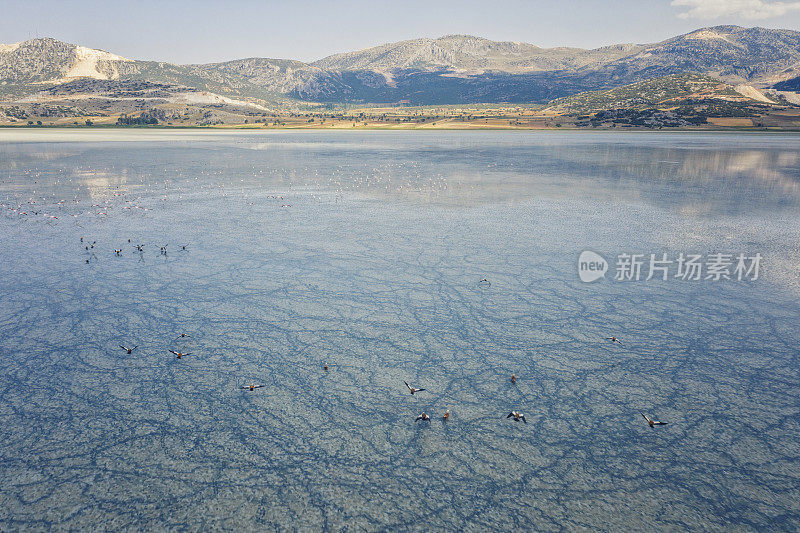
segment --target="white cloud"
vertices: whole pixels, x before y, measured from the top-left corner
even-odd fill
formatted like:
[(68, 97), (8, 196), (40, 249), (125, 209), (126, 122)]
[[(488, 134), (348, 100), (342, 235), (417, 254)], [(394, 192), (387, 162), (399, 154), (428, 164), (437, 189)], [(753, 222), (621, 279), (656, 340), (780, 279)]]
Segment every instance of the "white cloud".
[(800, 11), (800, 1), (788, 2), (771, 2), (764, 0), (672, 0), (671, 5), (675, 7), (685, 7), (689, 9), (677, 15), (681, 18), (712, 19), (724, 17), (738, 17), (753, 20), (759, 20), (783, 16), (791, 11)]

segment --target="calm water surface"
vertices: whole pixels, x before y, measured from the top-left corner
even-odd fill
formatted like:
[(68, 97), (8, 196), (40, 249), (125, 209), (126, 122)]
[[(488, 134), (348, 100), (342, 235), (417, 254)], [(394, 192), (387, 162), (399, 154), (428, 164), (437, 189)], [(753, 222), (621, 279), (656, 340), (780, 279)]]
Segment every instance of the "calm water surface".
[[(229, 132), (4, 130), (0, 140), (0, 529), (154, 529), (579, 530), (794, 530), (800, 528), (800, 166), (799, 137), (790, 135), (466, 132)], [(761, 275), (756, 281), (612, 280), (618, 253), (762, 253)], [(578, 279), (577, 256), (589, 248), (612, 262), (606, 278), (588, 285)], [(504, 418), (512, 409), (525, 412), (527, 425)], [(669, 423), (651, 430), (640, 411)], [(428, 391), (409, 396), (404, 380)], [(422, 410), (432, 415), (430, 423), (413, 421)], [(238, 388), (249, 383), (266, 385), (251, 392)], [(177, 360), (167, 349), (193, 354)], [(138, 346), (129, 356), (119, 345)], [(623, 345), (603, 340), (615, 334)]]

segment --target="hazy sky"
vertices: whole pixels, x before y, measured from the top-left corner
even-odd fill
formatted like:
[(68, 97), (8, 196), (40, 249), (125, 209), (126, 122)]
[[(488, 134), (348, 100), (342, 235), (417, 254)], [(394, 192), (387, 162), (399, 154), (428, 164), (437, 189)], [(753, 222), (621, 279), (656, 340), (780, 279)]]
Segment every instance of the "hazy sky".
[(336, 53), (414, 37), (436, 37), (453, 33), (477, 35), (495, 40), (525, 41), (542, 46), (570, 46), (593, 47), (622, 42), (654, 42), (700, 27), (721, 24), (800, 29), (800, 1), (750, 0), (499, 0), (483, 2), (472, 0), (290, 0), (231, 0), (223, 3), (204, 0), (74, 1), (0, 0), (0, 43), (11, 43), (43, 35), (137, 59), (155, 59), (179, 63), (207, 62), (255, 56), (312, 60)]

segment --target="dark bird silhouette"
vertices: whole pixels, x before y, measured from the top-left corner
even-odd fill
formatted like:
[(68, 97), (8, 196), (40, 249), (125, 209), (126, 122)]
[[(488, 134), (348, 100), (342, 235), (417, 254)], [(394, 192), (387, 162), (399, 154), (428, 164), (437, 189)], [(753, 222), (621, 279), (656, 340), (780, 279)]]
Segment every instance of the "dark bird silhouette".
[(666, 422), (656, 421), (642, 413), (640, 413), (642, 417), (646, 420), (648, 424), (651, 428), (655, 426), (665, 425), (667, 424)]
[(521, 420), (525, 423), (527, 423), (525, 416), (520, 412), (514, 411), (513, 411), (507, 415), (506, 419), (513, 417), (516, 422), (517, 420), (517, 422)]
[(411, 387), (408, 383), (404, 381), (405, 384), (410, 391), (410, 394), (414, 394), (417, 392), (425, 391), (427, 389), (421, 388), (417, 388)]
[(514, 383), (516, 383), (516, 379), (515, 374), (512, 374), (511, 378), (511, 382)]
[(127, 354), (132, 354), (132, 352), (139, 346), (137, 345), (133, 346), (132, 348), (128, 348), (122, 345), (120, 345), (118, 346), (127, 352)]

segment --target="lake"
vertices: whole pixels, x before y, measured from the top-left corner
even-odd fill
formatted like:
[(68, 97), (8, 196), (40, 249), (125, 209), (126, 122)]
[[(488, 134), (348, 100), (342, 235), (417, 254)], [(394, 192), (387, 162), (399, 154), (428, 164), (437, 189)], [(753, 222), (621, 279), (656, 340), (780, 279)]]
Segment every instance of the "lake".
[[(800, 136), (786, 134), (680, 133), (88, 130), (0, 130), (0, 297), (0, 529), (513, 530), (798, 530), (800, 514)], [(605, 271), (592, 283), (582, 281), (578, 258), (587, 251)], [(506, 417), (514, 410), (524, 412), (525, 422)], [(643, 414), (668, 424), (651, 428)], [(404, 382), (427, 390), (411, 395)]]

